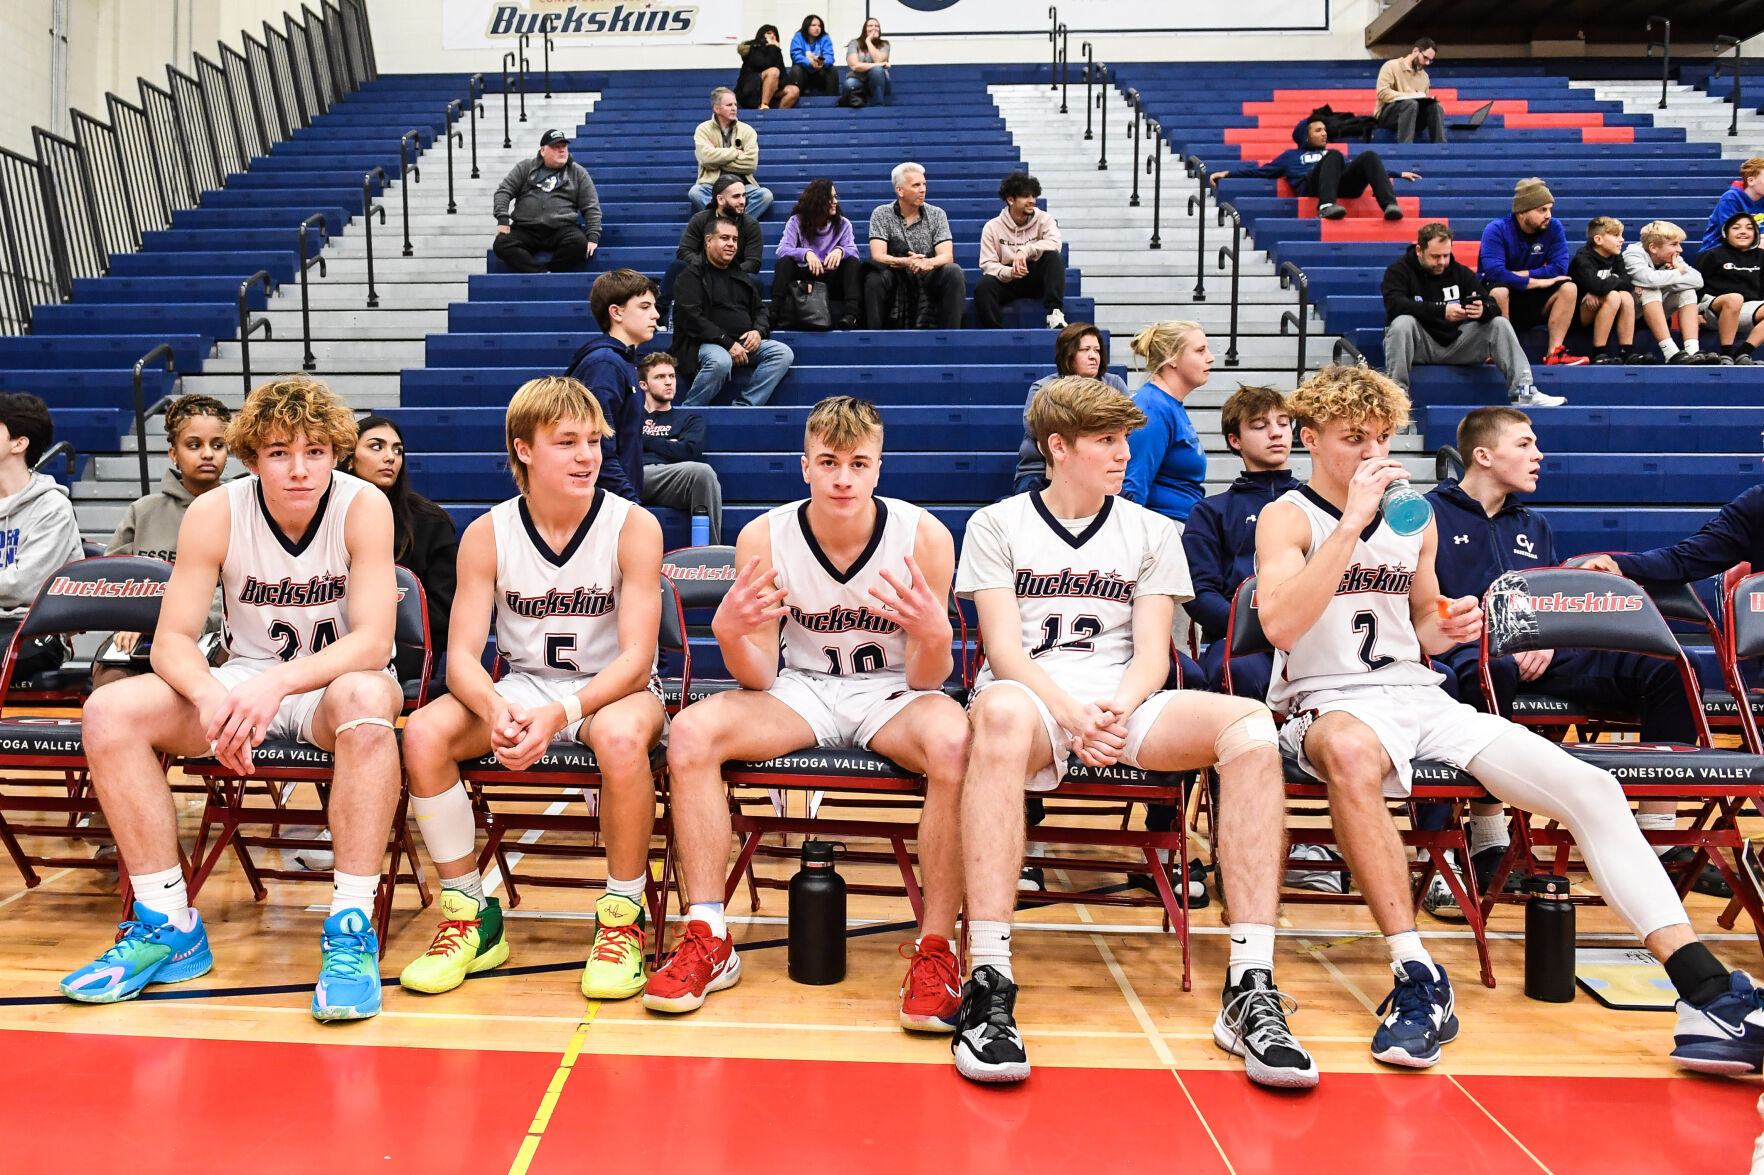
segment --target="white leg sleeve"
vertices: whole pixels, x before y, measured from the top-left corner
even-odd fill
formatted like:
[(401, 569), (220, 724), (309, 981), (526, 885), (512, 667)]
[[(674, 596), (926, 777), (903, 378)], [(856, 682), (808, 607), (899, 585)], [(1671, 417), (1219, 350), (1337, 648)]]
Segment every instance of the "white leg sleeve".
[(436, 797), (411, 796), (410, 808), (416, 819), (419, 831), (432, 860), (438, 865), (472, 856), (475, 846), (475, 816), (471, 800), (463, 782), (457, 782), (450, 788)]
[(1642, 940), (1657, 930), (1689, 921), (1675, 890), (1651, 848), (1644, 839), (1618, 783), (1610, 774), (1573, 757), (1559, 746), (1534, 733), (1516, 727), (1493, 742), (1467, 764), (1467, 770), (1499, 798), (1530, 813), (1559, 822), (1571, 832), (1599, 890), (1612, 908)]

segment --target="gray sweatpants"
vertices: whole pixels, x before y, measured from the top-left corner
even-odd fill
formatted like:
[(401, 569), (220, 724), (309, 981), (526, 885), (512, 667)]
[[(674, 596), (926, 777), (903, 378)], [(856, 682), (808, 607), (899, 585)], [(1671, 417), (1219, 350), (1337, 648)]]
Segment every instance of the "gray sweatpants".
[(1403, 315), (1387, 326), (1384, 337), (1386, 375), (1408, 392), (1410, 388), (1410, 370), (1412, 366), (1429, 364), (1474, 365), (1491, 358), (1506, 378), (1510, 395), (1532, 382), (1532, 371), (1510, 322), (1504, 316), (1481, 322), (1460, 324), (1459, 336), (1448, 346), (1435, 340), (1414, 316)]
[(723, 500), (719, 479), (714, 469), (705, 462), (686, 461), (666, 464), (644, 465), (642, 504), (674, 508), (690, 515), (702, 507), (709, 516), (709, 542), (714, 545), (721, 543)]

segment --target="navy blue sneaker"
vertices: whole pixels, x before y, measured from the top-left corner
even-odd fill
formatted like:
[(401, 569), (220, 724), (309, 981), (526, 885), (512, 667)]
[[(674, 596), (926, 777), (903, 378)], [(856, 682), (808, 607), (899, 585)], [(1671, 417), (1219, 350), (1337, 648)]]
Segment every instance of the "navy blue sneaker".
[(1760, 1072), (1764, 1065), (1764, 990), (1759, 989), (1747, 972), (1735, 971), (1730, 974), (1729, 990), (1700, 1008), (1681, 1000), (1676, 1005), (1678, 1014), (1672, 1058), (1682, 1067), (1705, 1073), (1735, 1075)]
[(1459, 1029), (1459, 1022), (1454, 1013), (1454, 999), (1450, 982), (1443, 968), (1414, 961), (1391, 965), (1397, 980), (1392, 990), (1377, 1010), (1385, 1017), (1375, 1033), (1371, 1047), (1374, 1058), (1385, 1063), (1414, 1068), (1432, 1067), (1440, 1058), (1442, 1045), (1454, 1041)]

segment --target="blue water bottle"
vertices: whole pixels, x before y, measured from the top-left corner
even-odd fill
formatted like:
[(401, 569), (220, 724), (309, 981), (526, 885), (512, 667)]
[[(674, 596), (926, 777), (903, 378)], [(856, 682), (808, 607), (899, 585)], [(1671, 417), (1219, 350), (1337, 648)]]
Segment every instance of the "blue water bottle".
[(703, 507), (697, 507), (691, 516), (690, 545), (696, 547), (709, 545), (710, 540), (709, 521), (708, 511)]
[(1383, 514), (1390, 527), (1399, 535), (1408, 536), (1422, 531), (1433, 517), (1433, 510), (1423, 495), (1416, 491), (1404, 477), (1391, 482), (1384, 492), (1381, 503)]

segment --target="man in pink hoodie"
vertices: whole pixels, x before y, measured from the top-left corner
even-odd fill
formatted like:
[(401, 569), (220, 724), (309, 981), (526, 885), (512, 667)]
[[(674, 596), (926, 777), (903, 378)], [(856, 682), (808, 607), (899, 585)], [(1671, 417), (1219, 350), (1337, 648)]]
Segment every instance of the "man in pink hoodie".
[(1006, 207), (982, 229), (979, 258), (983, 276), (975, 288), (974, 299), (979, 326), (989, 329), (1002, 328), (1002, 304), (1022, 298), (1039, 296), (1047, 312), (1046, 325), (1057, 330), (1068, 325), (1063, 310), (1065, 270), (1060, 230), (1054, 217), (1035, 203), (1042, 192), (1038, 180), (1025, 172), (1013, 172), (1002, 180), (998, 194)]

